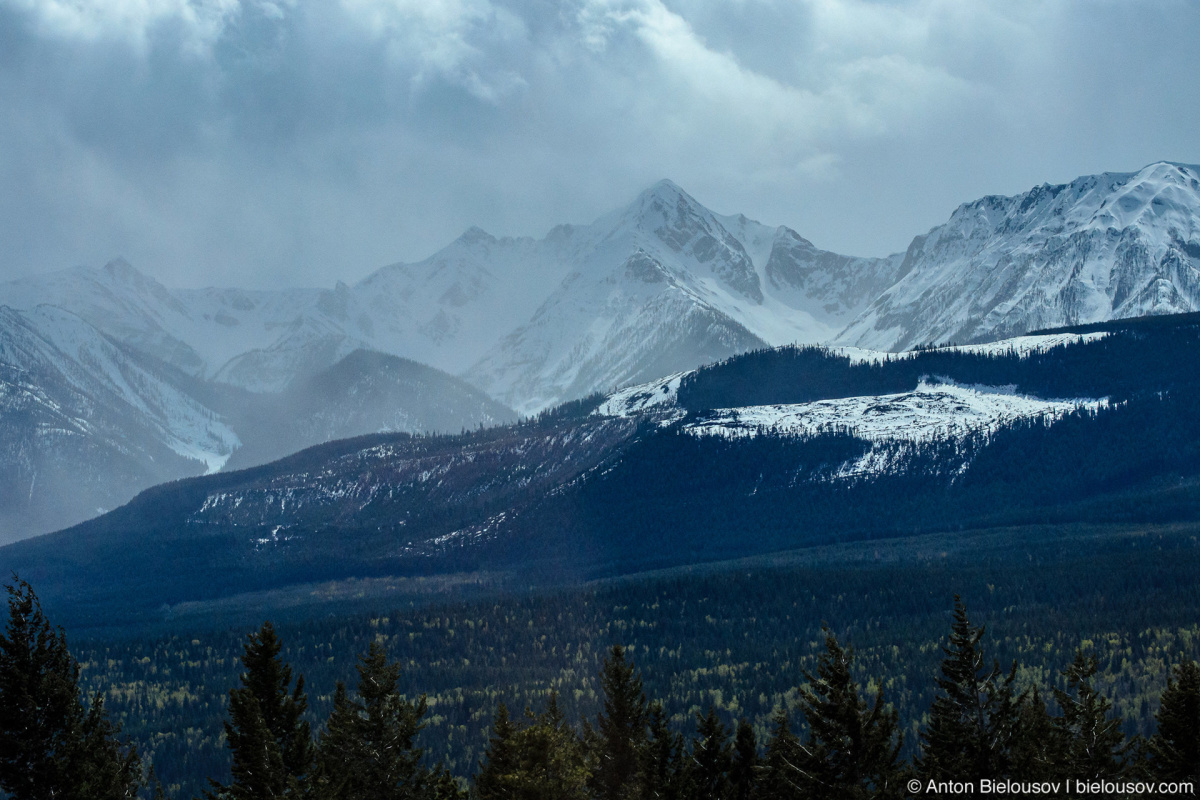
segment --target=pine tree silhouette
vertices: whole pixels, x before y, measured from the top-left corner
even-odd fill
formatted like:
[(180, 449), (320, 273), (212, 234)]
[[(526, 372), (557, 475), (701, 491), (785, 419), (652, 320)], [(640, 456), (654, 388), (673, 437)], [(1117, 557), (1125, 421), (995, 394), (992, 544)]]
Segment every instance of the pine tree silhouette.
[(1092, 682), (1097, 670), (1097, 663), (1094, 656), (1077, 649), (1073, 662), (1063, 671), (1068, 683), (1068, 691), (1054, 689), (1054, 695), (1063, 715), (1054, 719), (1055, 728), (1059, 733), (1063, 751), (1059, 763), (1063, 776), (1073, 779), (1100, 779), (1121, 777), (1125, 770), (1122, 755), (1125, 739), (1121, 729), (1121, 718), (1112, 716), (1112, 702), (1098, 693)]
[(280, 657), (282, 646), (270, 622), (265, 622), (259, 631), (248, 635), (242, 659), (245, 670), (241, 676), (241, 687), (229, 691), (229, 718), (225, 724), (227, 743), (232, 755), (232, 781), (227, 787), (213, 780), (206, 797), (223, 800), (271, 800), (298, 796), (303, 782), (312, 768), (314, 752), (309, 723), (301, 718), (307, 708), (303, 676), (299, 677), (291, 690), (292, 670)]
[(647, 699), (643, 690), (642, 681), (620, 645), (614, 645), (604, 663), (600, 679), (604, 697), (603, 709), (597, 717), (593, 745), (594, 770), (589, 785), (596, 800), (626, 800), (639, 796), (642, 779), (641, 769), (647, 740)]
[(732, 798), (733, 790), (729, 775), (732, 765), (733, 753), (728, 730), (717, 714), (715, 707), (711, 705), (704, 716), (698, 716), (698, 730), (693, 744), (690, 781), (693, 796), (722, 800)]
[(51, 627), (31, 586), (14, 575), (12, 584), (7, 585), (9, 617), (5, 631), (0, 637), (0, 789), (10, 800), (39, 800), (62, 797), (83, 800), (113, 800), (135, 796), (141, 784), (141, 763), (135, 748), (117, 739), (119, 729), (109, 721), (99, 692), (86, 710), (79, 691), (80, 667), (68, 650), (64, 631)]
[(858, 685), (851, 675), (852, 652), (842, 648), (833, 634), (826, 628), (825, 652), (819, 655), (816, 674), (805, 673), (808, 684), (801, 689), (799, 705), (809, 732), (797, 754), (797, 776), (805, 797), (815, 800), (856, 800), (860, 798), (898, 798), (903, 796), (902, 769), (899, 759), (901, 739), (897, 731), (897, 712), (884, 703), (882, 689), (878, 690), (870, 706), (860, 695)]
[(1195, 661), (1188, 660), (1177, 665), (1162, 696), (1160, 708), (1157, 713), (1157, 731), (1149, 742), (1149, 766), (1154, 777), (1165, 780), (1190, 780), (1200, 786), (1200, 668)]
[(319, 773), (316, 780), (316, 796), (322, 800), (434, 800), (443, 796), (455, 797), (458, 793), (452, 782), (442, 781), (442, 769), (431, 770), (422, 764), (423, 751), (415, 746), (415, 740), (423, 725), (422, 720), (427, 710), (425, 696), (408, 702), (398, 690), (400, 664), (389, 662), (382, 647), (376, 642), (371, 642), (367, 653), (359, 656), (357, 698), (351, 700), (341, 682), (337, 685), (333, 709), (318, 747)]
[(972, 626), (960, 598), (956, 596), (953, 623), (948, 645), (943, 647), (944, 656), (937, 684), (939, 692), (932, 705), (928, 723), (921, 733), (922, 749), (915, 765), (920, 780), (976, 782), (984, 778), (999, 779), (1010, 775), (1013, 745), (1018, 734), (1019, 710), (1023, 697), (1015, 693), (1016, 662), (1007, 674), (1003, 673), (998, 662), (986, 669), (980, 643), (986, 628)]
[(781, 706), (773, 713), (771, 733), (763, 760), (758, 769), (756, 800), (800, 800), (804, 795), (802, 785), (804, 778), (799, 768), (801, 749), (800, 741), (792, 730), (790, 718), (786, 708)]

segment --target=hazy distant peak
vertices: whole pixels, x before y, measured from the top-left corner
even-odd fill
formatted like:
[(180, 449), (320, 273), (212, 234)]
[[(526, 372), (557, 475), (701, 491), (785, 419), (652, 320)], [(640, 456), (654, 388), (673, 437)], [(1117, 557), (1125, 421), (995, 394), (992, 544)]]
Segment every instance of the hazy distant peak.
[(686, 192), (677, 184), (670, 179), (664, 178), (655, 183), (642, 193), (662, 196), (688, 196)]
[(679, 186), (669, 179), (662, 179), (641, 193), (632, 205), (631, 210), (642, 214), (651, 209), (660, 208), (687, 207), (699, 210), (706, 210), (701, 204)]
[(480, 243), (493, 243), (497, 241), (496, 238), (481, 228), (473, 225), (456, 239), (456, 243), (470, 245)]
[(1144, 173), (1165, 168), (1173, 170), (1177, 173), (1182, 175), (1191, 179), (1196, 179), (1200, 174), (1200, 165), (1191, 164), (1162, 160), (1151, 163), (1139, 170), (1138, 174)]
[(117, 256), (105, 264), (100, 272), (113, 281), (122, 284), (139, 287), (144, 287), (154, 292), (169, 296), (168, 291), (154, 278), (140, 271), (123, 257)]
[(115, 277), (126, 277), (139, 276), (142, 274), (137, 270), (122, 256), (117, 256), (106, 263), (103, 269), (111, 275)]

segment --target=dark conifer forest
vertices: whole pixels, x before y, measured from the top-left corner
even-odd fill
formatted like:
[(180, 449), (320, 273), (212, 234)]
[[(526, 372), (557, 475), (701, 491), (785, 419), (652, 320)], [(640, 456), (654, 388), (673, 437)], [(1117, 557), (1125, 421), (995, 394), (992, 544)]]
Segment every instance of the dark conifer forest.
[[(1052, 781), (1095, 773), (1099, 780), (1124, 782), (1192, 775), (1199, 724), (1195, 660), (1200, 656), (1197, 528), (1189, 526), (1038, 527), (850, 545), (599, 583), (583, 589), (511, 592), (485, 599), (356, 612), (348, 605), (243, 628), (218, 619), (177, 620), (154, 636), (86, 638), (73, 641), (66, 671), (82, 709), (101, 706), (113, 752), (140, 757), (142, 790), (174, 797), (212, 796), (453, 797), (464, 791), (479, 797), (905, 797), (909, 779)], [(790, 770), (799, 767), (837, 790), (824, 795)], [(268, 776), (274, 788), (246, 788), (247, 775)], [(1099, 752), (1087, 733), (1106, 748), (1098, 766), (1078, 754)], [(385, 749), (396, 757), (384, 764), (370, 760)]]

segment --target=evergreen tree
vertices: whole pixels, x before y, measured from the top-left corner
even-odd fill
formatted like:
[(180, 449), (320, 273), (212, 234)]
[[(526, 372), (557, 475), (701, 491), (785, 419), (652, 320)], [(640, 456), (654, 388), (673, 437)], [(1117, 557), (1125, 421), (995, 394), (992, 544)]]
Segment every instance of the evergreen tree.
[(773, 714), (773, 725), (763, 761), (759, 766), (756, 784), (756, 800), (799, 800), (803, 797), (802, 780), (798, 765), (801, 751), (800, 741), (793, 732), (787, 710), (781, 706)]
[(645, 800), (679, 800), (683, 797), (684, 779), (682, 762), (684, 747), (683, 737), (670, 729), (662, 704), (656, 701), (650, 704), (648, 712), (648, 740), (643, 752), (642, 773), (643, 777), (641, 797)]
[[(319, 771), (316, 795), (325, 800), (434, 800), (449, 787), (439, 780), (442, 770), (431, 771), (422, 765), (422, 750), (415, 746), (415, 738), (423, 726), (421, 721), (427, 710), (424, 695), (415, 702), (404, 700), (398, 689), (400, 665), (388, 660), (381, 645), (372, 641), (367, 653), (359, 657), (357, 699), (350, 700), (342, 684), (338, 683), (332, 712), (318, 748)], [(449, 797), (458, 796), (456, 788)]]
[(752, 726), (743, 718), (739, 720), (736, 730), (730, 776), (734, 800), (750, 800), (755, 794), (758, 760), (758, 750), (756, 737)]
[(512, 722), (505, 704), (500, 702), (493, 720), (492, 731), (484, 756), (474, 779), (472, 795), (480, 800), (501, 800), (513, 796), (508, 785), (519, 768), (517, 735), (518, 729)]
[(265, 800), (297, 796), (313, 765), (314, 751), (309, 724), (301, 718), (307, 707), (303, 676), (299, 677), (291, 690), (292, 670), (280, 657), (282, 646), (270, 622), (265, 622), (259, 631), (248, 636), (244, 645), (241, 687), (230, 690), (229, 717), (225, 724), (227, 743), (232, 755), (231, 782), (228, 787), (211, 780), (212, 788), (206, 795), (210, 798), (225, 800)]
[(858, 685), (851, 676), (852, 652), (843, 649), (833, 634), (826, 629), (825, 651), (818, 659), (817, 674), (805, 673), (808, 684), (801, 689), (799, 704), (808, 729), (808, 735), (797, 755), (799, 779), (805, 796), (817, 800), (855, 800), (860, 799), (902, 797), (902, 769), (899, 759), (901, 743), (897, 728), (897, 712), (884, 704), (882, 689), (878, 690), (870, 707), (860, 695)]
[(591, 745), (594, 764), (590, 787), (596, 800), (626, 800), (640, 796), (641, 769), (647, 738), (647, 701), (640, 676), (626, 657), (621, 645), (614, 645), (604, 663), (601, 676), (601, 686), (604, 693), (603, 709), (597, 719), (594, 741)]
[(733, 752), (728, 730), (717, 714), (715, 707), (710, 705), (708, 712), (703, 716), (698, 715), (698, 732), (693, 744), (689, 784), (694, 796), (714, 800), (725, 800), (733, 795), (730, 773), (733, 761)]
[(917, 773), (924, 783), (931, 780), (975, 782), (982, 778), (1002, 778), (1010, 775), (1013, 745), (1018, 732), (1018, 719), (1022, 697), (1015, 693), (1016, 662), (1006, 676), (997, 662), (986, 669), (980, 643), (986, 628), (972, 626), (961, 601), (956, 595), (953, 622), (948, 646), (942, 648), (944, 655), (937, 684), (939, 691), (932, 705), (928, 722), (921, 734), (922, 751), (916, 762)]
[(559, 706), (556, 692), (551, 692), (546, 711), (535, 716), (527, 709), (526, 716), (530, 723), (518, 736), (519, 777), (517, 797), (523, 800), (585, 800), (590, 776), (583, 744), (575, 729), (566, 722)]
[(80, 779), (78, 796), (88, 798), (130, 798), (135, 796), (141, 783), (141, 762), (135, 747), (118, 739), (119, 729), (108, 717), (104, 709), (103, 696), (96, 691), (83, 721), (81, 756), (78, 772)]
[(0, 791), (13, 800), (41, 800), (45, 798), (70, 798), (74, 800), (114, 800), (135, 797), (140, 784), (140, 761), (134, 747), (117, 739), (118, 729), (107, 719), (100, 694), (94, 695), (90, 709), (85, 709), (78, 686), (80, 667), (68, 650), (64, 633), (51, 627), (30, 584), (16, 578), (7, 586), (9, 617), (4, 634), (0, 636)]
[(1149, 744), (1149, 765), (1154, 778), (1162, 780), (1191, 780), (1200, 786), (1200, 668), (1195, 661), (1188, 660), (1177, 665), (1162, 695), (1160, 707), (1156, 715), (1157, 729)]
[(288, 777), (284, 769), (282, 753), (265, 722), (258, 698), (246, 690), (235, 690), (230, 693), (229, 713), (230, 719), (225, 725), (227, 744), (232, 754), (231, 783), (227, 788), (212, 780), (212, 790), (207, 794), (211, 800), (275, 800), (296, 795), (297, 786)]
[(339, 680), (335, 685), (333, 707), (317, 742), (313, 780), (315, 787), (313, 793), (318, 797), (337, 797), (343, 790), (343, 775), (342, 764), (355, 750), (359, 744), (358, 717), (355, 706), (351, 700), (343, 682)]
[(1110, 717), (1112, 703), (1098, 692), (1091, 683), (1098, 667), (1095, 657), (1077, 649), (1073, 662), (1063, 671), (1068, 683), (1068, 691), (1054, 689), (1054, 696), (1063, 713), (1054, 722), (1062, 743), (1061, 773), (1064, 777), (1083, 780), (1120, 777), (1124, 771), (1122, 752), (1125, 742), (1119, 717)]
[(1013, 778), (1035, 781), (1050, 779), (1063, 775), (1060, 766), (1064, 758), (1061, 734), (1050, 715), (1039, 690), (1036, 686), (1021, 701), (1018, 713), (1017, 730), (1010, 754), (1010, 769)]
[(557, 702), (557, 695), (552, 692), (546, 711), (536, 716), (526, 709), (527, 726), (517, 729), (507, 722), (507, 712), (498, 713), (494, 734), (474, 786), (473, 795), (481, 800), (586, 800), (588, 783), (590, 775), (582, 741), (574, 729), (566, 723)]

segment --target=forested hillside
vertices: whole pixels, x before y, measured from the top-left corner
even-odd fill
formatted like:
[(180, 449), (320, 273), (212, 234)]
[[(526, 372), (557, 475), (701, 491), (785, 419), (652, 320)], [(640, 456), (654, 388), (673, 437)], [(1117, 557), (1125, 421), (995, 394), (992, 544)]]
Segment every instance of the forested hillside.
[[(1082, 644), (1100, 660), (1096, 687), (1113, 701), (1125, 734), (1149, 733), (1171, 663), (1200, 656), (1200, 591), (1193, 577), (1200, 566), (1199, 527), (1183, 526), (1044, 526), (830, 546), (559, 591), (509, 591), (475, 601), (371, 607), (371, 600), (346, 601), (274, 614), (285, 657), (305, 677), (314, 727), (330, 713), (335, 681), (351, 679), (355, 656), (375, 640), (401, 663), (400, 688), (410, 699), (426, 692), (430, 709), (420, 744), (462, 778), (476, 771), (498, 703), (505, 702), (516, 718), (527, 704), (539, 712), (554, 689), (567, 719), (594, 718), (602, 695), (597, 677), (608, 647), (621, 643), (644, 675), (648, 696), (661, 699), (672, 728), (693, 736), (697, 713), (713, 705), (727, 726), (744, 716), (764, 742), (777, 704), (792, 704), (823, 646), (822, 622), (855, 649), (855, 677), (881, 687), (898, 712), (906, 759), (916, 753), (918, 730), (929, 709), (954, 593), (961, 594), (975, 622), (987, 624), (986, 662), (1019, 660), (1018, 686), (1066, 687), (1060, 674)], [(153, 760), (163, 781), (193, 791), (203, 775), (224, 776), (229, 760), (220, 736), (226, 690), (237, 685), (241, 649), (252, 612), (243, 610), (236, 625), (213, 608), (167, 622), (156, 637), (76, 639), (88, 685), (106, 690), (108, 706)]]

